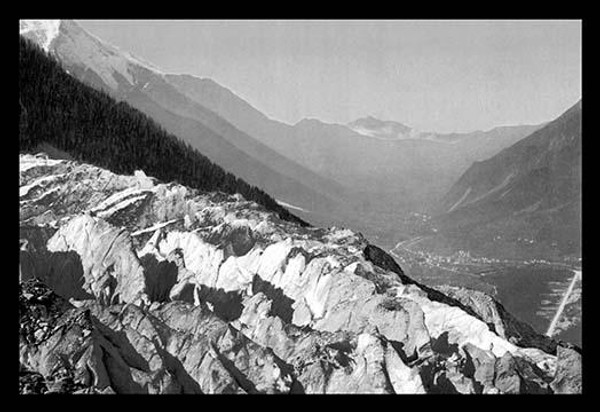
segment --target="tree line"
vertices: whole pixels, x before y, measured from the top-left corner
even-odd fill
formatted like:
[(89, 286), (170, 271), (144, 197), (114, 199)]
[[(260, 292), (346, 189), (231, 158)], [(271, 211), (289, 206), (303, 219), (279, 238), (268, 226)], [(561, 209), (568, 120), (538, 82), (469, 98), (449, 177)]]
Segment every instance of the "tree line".
[(31, 41), (21, 36), (20, 41), (19, 79), (19, 124), (20, 152), (29, 152), (44, 142), (69, 153), (74, 158), (112, 171), (119, 174), (130, 174), (139, 169), (164, 182), (174, 181), (187, 186), (205, 191), (220, 191), (226, 193), (240, 193), (247, 199), (255, 202), (276, 213), (281, 219), (298, 223), (304, 226), (308, 224), (281, 206), (270, 196), (260, 189), (227, 172), (186, 143), (166, 131), (149, 117), (124, 102), (117, 102), (107, 94), (84, 84), (67, 73), (56, 59)]

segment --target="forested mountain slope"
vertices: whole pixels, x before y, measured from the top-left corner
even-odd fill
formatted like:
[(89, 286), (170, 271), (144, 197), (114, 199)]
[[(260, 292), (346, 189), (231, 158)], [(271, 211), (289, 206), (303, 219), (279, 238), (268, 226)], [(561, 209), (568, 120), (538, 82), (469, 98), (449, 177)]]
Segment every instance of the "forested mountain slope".
[(118, 103), (106, 94), (83, 84), (65, 72), (57, 61), (50, 57), (40, 48), (30, 41), (20, 37), (19, 73), (20, 151), (27, 151), (36, 148), (39, 144), (46, 143), (66, 152), (77, 158), (109, 169), (118, 173), (131, 173), (135, 170), (142, 169), (162, 180), (168, 181), (173, 180), (202, 190), (238, 193), (278, 213), (281, 218), (297, 221), (301, 221), (278, 204), (272, 197), (221, 168), (194, 149), (166, 132), (147, 116), (123, 102)]

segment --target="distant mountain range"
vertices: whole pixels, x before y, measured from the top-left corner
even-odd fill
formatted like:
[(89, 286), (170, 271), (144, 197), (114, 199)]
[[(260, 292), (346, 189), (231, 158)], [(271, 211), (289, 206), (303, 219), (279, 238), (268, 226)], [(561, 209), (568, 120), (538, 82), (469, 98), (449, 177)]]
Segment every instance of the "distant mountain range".
[[(415, 194), (408, 185), (443, 172), (456, 158), (442, 147), (461, 147), (472, 151), (487, 135), (458, 135), (438, 143), (395, 122), (359, 121), (361, 131), (308, 119), (291, 126), (263, 117), (260, 124), (292, 129), (298, 153), (288, 158), (196, 100), (207, 96), (232, 111), (239, 103), (247, 121), (260, 118), (250, 106), (213, 82), (168, 75), (93, 38), (71, 22), (23, 22), (20, 31), (35, 42), (19, 37), (19, 394), (104, 394), (387, 393), (542, 394), (581, 393), (581, 348), (542, 334), (517, 318), (491, 295), (458, 286), (430, 287), (410, 277), (391, 256), (354, 229), (313, 227), (287, 210), (302, 211), (307, 201), (326, 217), (353, 210), (361, 192), (392, 196), (399, 190), (375, 179), (394, 165), (393, 154), (410, 164), (392, 170), (408, 197)], [(581, 198), (581, 106), (580, 102), (567, 113), (499, 154), (470, 168), (440, 204), (440, 222), (450, 231), (472, 223), (490, 233), (490, 210), (495, 223), (526, 213), (571, 224), (569, 211), (576, 211)], [(449, 161), (423, 177), (414, 156), (435, 152), (446, 153), (438, 162)], [(205, 151), (241, 172), (237, 177), (203, 155)], [(247, 177), (271, 187), (279, 201), (246, 181)], [(577, 296), (581, 291), (579, 270), (565, 297)], [(391, 206), (366, 195), (374, 210)], [(316, 172), (291, 157), (322, 165)], [(509, 233), (521, 220), (509, 220), (501, 233)], [(553, 331), (564, 308), (564, 301), (549, 329)], [(384, 216), (380, 227), (395, 228)], [(336, 167), (353, 174), (346, 181)], [(554, 233), (542, 233), (542, 239), (553, 239)], [(376, 188), (365, 187), (370, 178)]]
[(212, 80), (188, 75), (167, 75), (168, 81), (189, 98), (218, 114), (239, 129), (286, 157), (327, 179), (336, 182), (346, 189), (346, 193), (355, 203), (355, 212), (386, 211), (402, 208), (420, 208), (441, 197), (464, 171), (476, 160), (483, 160), (531, 133), (542, 125), (531, 125), (500, 127), (483, 132), (445, 134), (417, 131), (399, 122), (379, 120), (373, 117), (359, 119), (346, 125), (325, 123), (317, 119), (304, 119), (293, 125), (271, 119), (231, 91)]
[(73, 21), (52, 21), (44, 23), (23, 21), (21, 25), (21, 33), (40, 44), (57, 57), (74, 76), (95, 87), (105, 90), (118, 99), (124, 100), (152, 117), (170, 132), (185, 140), (224, 168), (269, 192), (282, 201), (313, 211), (333, 214), (343, 205), (353, 213), (421, 207), (440, 197), (473, 161), (484, 159), (524, 137), (540, 126), (519, 126), (499, 128), (490, 131), (460, 134), (443, 134), (418, 132), (398, 122), (384, 122), (369, 116), (346, 125), (328, 124), (315, 120), (304, 120), (292, 126), (269, 118), (231, 91), (212, 80), (188, 75), (165, 74), (150, 64), (117, 49), (88, 33)]
[[(418, 131), (400, 122), (368, 116), (346, 124), (329, 124), (316, 119), (305, 119), (293, 125), (272, 119), (225, 87), (210, 79), (183, 74), (167, 74), (150, 64), (110, 45), (88, 33), (75, 22), (67, 21), (21, 21), (21, 34), (33, 40), (53, 54), (73, 76), (94, 87), (105, 91), (118, 100), (123, 100), (150, 116), (164, 128), (198, 150), (220, 166), (270, 194), (302, 217), (316, 224), (350, 226), (369, 234), (386, 233), (393, 235), (396, 216), (413, 210), (427, 211), (445, 214), (465, 191), (452, 186), (469, 167), (495, 155), (546, 125), (501, 126), (490, 130), (465, 133), (441, 133)], [(476, 194), (473, 187), (464, 200), (469, 203)]]
[(581, 131), (582, 105), (581, 100), (562, 115), (534, 133), (487, 160), (475, 163), (465, 172), (440, 203), (438, 209), (438, 220), (444, 233), (452, 237), (452, 243), (463, 246), (469, 250), (502, 250), (513, 256), (526, 255), (557, 256), (567, 254), (580, 254), (581, 242), (581, 175), (582, 159)]

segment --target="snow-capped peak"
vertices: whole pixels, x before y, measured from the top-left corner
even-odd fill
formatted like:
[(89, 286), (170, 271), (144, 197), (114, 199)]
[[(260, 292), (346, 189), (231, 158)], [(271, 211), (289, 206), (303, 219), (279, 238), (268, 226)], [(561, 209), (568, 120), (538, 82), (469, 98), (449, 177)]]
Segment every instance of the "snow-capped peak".
[(413, 139), (418, 138), (419, 133), (415, 130), (401, 123), (393, 121), (383, 121), (371, 116), (367, 116), (367, 117), (359, 119), (347, 124), (348, 128), (361, 135), (382, 140), (394, 140)]
[[(87, 68), (96, 74), (110, 89), (117, 90), (121, 81), (127, 82), (132, 86), (139, 81), (137, 73), (140, 68), (149, 70), (160, 76), (164, 75), (155, 66), (119, 49), (95, 36), (81, 27), (77, 22), (70, 20), (20, 20), (20, 34), (34, 41), (48, 52), (53, 52), (67, 66), (75, 66)], [(56, 37), (60, 39), (55, 42)]]
[(20, 34), (25, 34), (27, 33), (36, 37), (37, 42), (45, 51), (49, 51), (50, 45), (57, 36), (60, 28), (61, 20), (20, 20)]

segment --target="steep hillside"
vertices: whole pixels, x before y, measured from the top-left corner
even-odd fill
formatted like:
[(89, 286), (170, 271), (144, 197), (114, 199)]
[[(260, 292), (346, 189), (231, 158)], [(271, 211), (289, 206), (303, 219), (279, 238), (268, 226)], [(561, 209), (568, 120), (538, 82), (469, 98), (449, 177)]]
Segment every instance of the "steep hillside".
[(162, 183), (138, 171), (133, 175), (118, 175), (91, 165), (39, 155), (20, 156), (20, 211), (21, 241), (19, 313), (20, 319), (20, 387), (22, 393), (545, 393), (581, 392), (581, 351), (536, 334), (506, 314), (492, 299), (459, 291), (454, 298), (410, 280), (390, 256), (350, 230), (306, 228), (280, 219), (264, 208), (237, 195), (201, 191), (173, 183)]
[(484, 132), (445, 134), (419, 132), (398, 122), (384, 121), (371, 117), (359, 119), (347, 125), (327, 124), (314, 119), (302, 121), (293, 126), (270, 119), (247, 102), (226, 88), (211, 80), (187, 75), (166, 75), (167, 81), (192, 100), (217, 113), (232, 124), (283, 155), (329, 179), (337, 182), (347, 188), (347, 193), (356, 203), (355, 210), (362, 212), (392, 210), (402, 207), (407, 208), (422, 207), (432, 200), (438, 200), (473, 161), (485, 159), (536, 130), (540, 125), (500, 127)]
[(439, 221), (443, 231), (453, 236), (460, 237), (480, 251), (486, 248), (502, 249), (501, 244), (513, 243), (512, 249), (519, 249), (524, 254), (552, 257), (567, 255), (581, 255), (581, 161), (582, 157), (581, 134), (581, 100), (562, 115), (534, 133), (489, 159), (472, 165), (446, 195), (439, 208)]
[(306, 168), (283, 156), (240, 130), (211, 110), (190, 99), (167, 81), (167, 75), (154, 67), (112, 46), (89, 34), (73, 21), (46, 21), (42, 24), (35, 21), (21, 21), (21, 31), (24, 36), (38, 43), (59, 60), (62, 66), (73, 76), (120, 101), (124, 101), (151, 117), (166, 130), (189, 144), (226, 170), (244, 178), (249, 183), (266, 191), (278, 199), (291, 204), (297, 204), (306, 209), (334, 210), (343, 203), (339, 201), (344, 195), (343, 189), (333, 181), (325, 179)]
[(538, 126), (501, 127), (489, 131), (460, 134), (421, 133), (397, 122), (386, 122), (373, 118), (360, 119), (349, 125), (326, 124), (317, 120), (302, 121), (293, 126), (270, 119), (233, 92), (211, 80), (188, 75), (165, 74), (158, 69), (92, 36), (72, 21), (37, 22), (23, 21), (22, 34), (46, 47), (72, 75), (120, 100), (126, 101), (154, 119), (168, 131), (191, 145), (223, 168), (271, 194), (282, 204), (292, 205), (303, 218), (314, 223), (357, 227), (374, 237), (385, 238), (392, 242), (396, 239), (389, 232), (391, 221), (396, 221), (408, 212), (428, 210), (432, 202), (437, 202), (469, 165), (492, 155), (530, 133)]
[(218, 190), (230, 193), (241, 193), (275, 211), (283, 218), (300, 221), (265, 193), (228, 173), (199, 153), (162, 129), (146, 116), (125, 103), (117, 103), (107, 95), (83, 84), (66, 73), (60, 66), (33, 43), (21, 37), (20, 42), (19, 71), (20, 151), (32, 150), (42, 144), (48, 144), (77, 158), (92, 162), (118, 172), (130, 173), (137, 168), (142, 168), (163, 180), (175, 180), (188, 185), (206, 190)]

